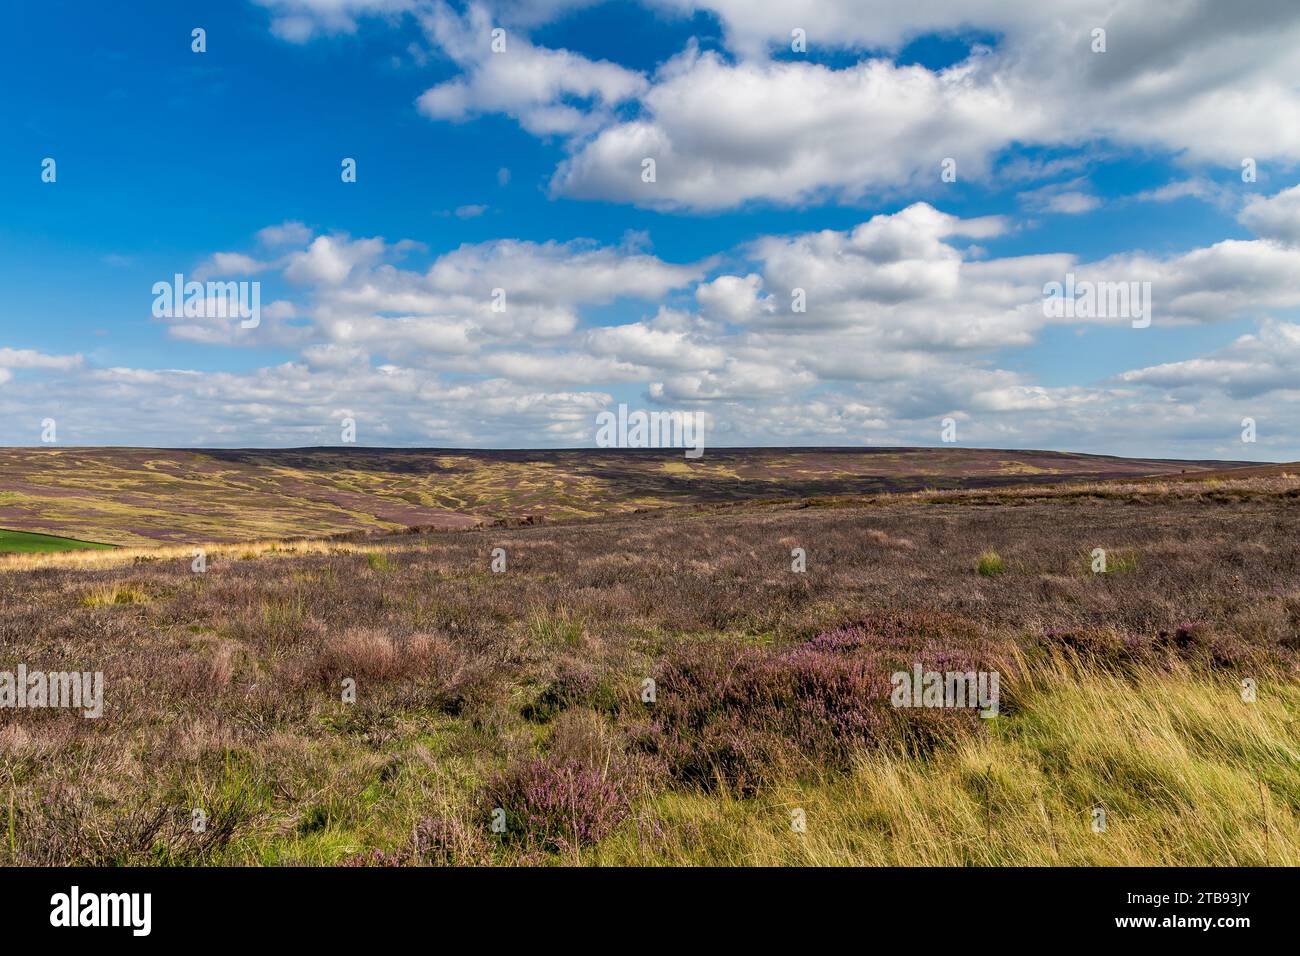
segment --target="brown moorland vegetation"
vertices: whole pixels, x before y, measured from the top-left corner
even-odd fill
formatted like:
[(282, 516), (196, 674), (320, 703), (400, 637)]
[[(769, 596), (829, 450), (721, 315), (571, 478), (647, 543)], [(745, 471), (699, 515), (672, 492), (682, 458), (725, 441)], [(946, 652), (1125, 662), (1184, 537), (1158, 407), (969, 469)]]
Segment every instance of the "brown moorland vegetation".
[(398, 531), (409, 527), (462, 528), (500, 521), (573, 519), (698, 503), (1096, 480), (1191, 473), (1232, 463), (1115, 458), (1059, 452), (945, 448), (711, 448), (705, 457), (689, 461), (680, 450), (486, 451), (344, 447), (273, 450), (183, 450), (115, 448), (0, 448), (0, 527), (130, 546), (300, 538), (352, 532)]
[[(95, 720), (57, 709), (0, 712), (0, 862), (85, 864), (974, 863), (1300, 864), (1300, 550), (1294, 517), (1300, 482), (1280, 473), (1250, 480), (933, 492), (675, 509), (572, 524), (370, 536), (209, 552), (206, 573), (193, 573), (188, 551), (16, 556), (0, 575), (0, 668), (104, 671), (104, 717)], [(906, 710), (889, 706), (890, 673), (917, 664), (940, 670), (995, 670), (1001, 674), (1001, 713), (987, 721), (966, 710)], [(1107, 573), (1093, 573), (1094, 548), (1110, 556)], [(794, 548), (806, 549), (807, 571), (792, 571)], [(490, 568), (496, 548), (505, 550), (505, 571)], [(1089, 827), (1101, 807), (1106, 831)]]

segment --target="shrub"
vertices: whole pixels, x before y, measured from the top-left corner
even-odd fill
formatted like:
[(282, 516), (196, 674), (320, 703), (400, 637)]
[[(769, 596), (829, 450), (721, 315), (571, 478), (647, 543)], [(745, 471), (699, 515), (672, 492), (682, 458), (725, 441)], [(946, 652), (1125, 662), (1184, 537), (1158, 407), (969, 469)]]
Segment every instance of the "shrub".
[(534, 700), (522, 707), (522, 714), (526, 719), (539, 722), (547, 721), (571, 707), (583, 704), (594, 704), (601, 688), (601, 676), (595, 667), (584, 659), (573, 657), (563, 657), (554, 666), (554, 675)]
[(641, 747), (663, 758), (674, 778), (708, 788), (722, 784), (746, 795), (784, 776), (814, 767), (847, 768), (863, 747), (880, 743), (903, 743), (925, 749), (945, 731), (979, 720), (969, 713), (894, 709), (890, 703), (890, 673), (923, 658), (939, 669), (973, 669), (966, 654), (955, 651), (942, 653), (930, 648), (925, 635), (868, 623), (826, 632), (791, 648), (775, 650), (719, 642), (683, 644), (665, 658), (650, 724), (635, 736)]
[(485, 815), (490, 815), (497, 807), (506, 811), (507, 837), (547, 851), (567, 852), (599, 841), (621, 823), (630, 810), (629, 788), (617, 768), (603, 768), (571, 759), (530, 759), (514, 765), (490, 780), (484, 789)]
[(457, 696), (465, 689), (467, 678), (463, 653), (443, 637), (415, 634), (399, 638), (382, 629), (358, 627), (346, 629), (328, 638), (321, 647), (315, 661), (314, 679), (336, 686), (339, 679), (349, 677), (376, 682), (426, 679), (451, 696)]
[(416, 825), (412, 837), (412, 857), (423, 864), (444, 866), (457, 865), (485, 865), (491, 861), (490, 846), (482, 831), (468, 824), (459, 816), (426, 817)]
[(301, 592), (295, 591), (290, 593), (271, 595), (260, 602), (260, 623), (262, 636), (266, 643), (273, 646), (294, 641), (302, 637), (305, 631), (309, 615), (307, 600)]

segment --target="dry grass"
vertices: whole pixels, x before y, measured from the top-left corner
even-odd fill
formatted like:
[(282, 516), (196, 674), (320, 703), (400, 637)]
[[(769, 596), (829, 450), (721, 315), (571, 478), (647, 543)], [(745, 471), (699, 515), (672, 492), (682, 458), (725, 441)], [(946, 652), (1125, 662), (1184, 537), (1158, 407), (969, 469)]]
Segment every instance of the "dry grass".
[(0, 554), (0, 571), (25, 571), (42, 568), (95, 569), (173, 561), (188, 565), (194, 561), (196, 549), (202, 549), (208, 561), (221, 560), (244, 560), (309, 555), (352, 554), (358, 550), (356, 545), (328, 539), (293, 540), (274, 539), (236, 543), (199, 542), (193, 545), (169, 545), (115, 548), (111, 550), (85, 550), (52, 552)]
[(95, 586), (83, 595), (80, 603), (84, 606), (91, 607), (106, 605), (139, 604), (147, 604), (149, 599), (144, 589), (134, 585), (108, 584)]
[[(817, 778), (775, 788), (761, 799), (670, 793), (653, 802), (642, 817), (593, 852), (587, 862), (733, 865), (1050, 866), (1243, 866), (1300, 865), (1300, 738), (1294, 715), (1300, 711), (1300, 688), (1273, 683), (1257, 705), (1243, 704), (1236, 686), (1176, 667), (1173, 672), (1145, 668), (1125, 676), (1058, 655), (1026, 671), (1027, 684), (1015, 690), (1017, 711), (986, 736), (966, 739), (928, 759), (888, 752), (863, 755), (849, 775)], [(652, 852), (641, 839), (651, 818), (661, 839)], [(793, 831), (790, 814), (802, 809), (805, 832)], [(1093, 829), (1098, 809), (1105, 814), (1103, 830)]]

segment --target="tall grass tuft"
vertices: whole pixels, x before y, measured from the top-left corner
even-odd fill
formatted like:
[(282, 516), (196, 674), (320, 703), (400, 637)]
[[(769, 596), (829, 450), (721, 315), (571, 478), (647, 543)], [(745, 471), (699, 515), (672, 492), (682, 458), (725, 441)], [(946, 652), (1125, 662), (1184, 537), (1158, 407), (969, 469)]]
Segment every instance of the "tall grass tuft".
[[(652, 850), (643, 849), (633, 829), (625, 826), (583, 861), (623, 864), (651, 859), (666, 864), (981, 866), (985, 865), (1236, 866), (1300, 864), (1300, 822), (1293, 809), (1300, 786), (1300, 745), (1291, 715), (1300, 707), (1300, 687), (1272, 681), (1256, 703), (1243, 703), (1237, 685), (1177, 664), (1123, 674), (1076, 656), (1061, 654), (1033, 664), (1024, 676), (1009, 681), (1014, 711), (995, 719), (989, 735), (963, 737), (924, 758), (899, 748), (863, 751), (847, 776), (817, 771), (778, 784), (757, 799), (741, 799), (731, 792), (677, 791), (662, 794), (650, 805), (660, 836)], [(806, 833), (792, 833), (788, 814), (793, 807), (805, 811)], [(1105, 828), (1093, 825), (1101, 808)]]
[(147, 604), (149, 600), (147, 592), (137, 585), (125, 584), (105, 585), (94, 588), (83, 595), (80, 604), (87, 607), (119, 605), (140, 605)]

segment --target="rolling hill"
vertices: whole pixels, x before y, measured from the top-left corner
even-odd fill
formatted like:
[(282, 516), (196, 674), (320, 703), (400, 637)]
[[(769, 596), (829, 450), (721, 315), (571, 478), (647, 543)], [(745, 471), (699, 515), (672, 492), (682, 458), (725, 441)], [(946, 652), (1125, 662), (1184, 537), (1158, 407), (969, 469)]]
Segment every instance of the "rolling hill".
[(679, 450), (474, 450), (317, 447), (273, 450), (193, 450), (121, 448), (10, 448), (0, 450), (0, 527), (122, 545), (246, 540), (424, 528), (468, 528), (486, 523), (585, 518), (670, 506), (761, 499), (1001, 486), (1034, 483), (1187, 475), (1227, 469), (1248, 463), (1122, 458), (1044, 451), (943, 448), (711, 448), (702, 459), (686, 460)]

